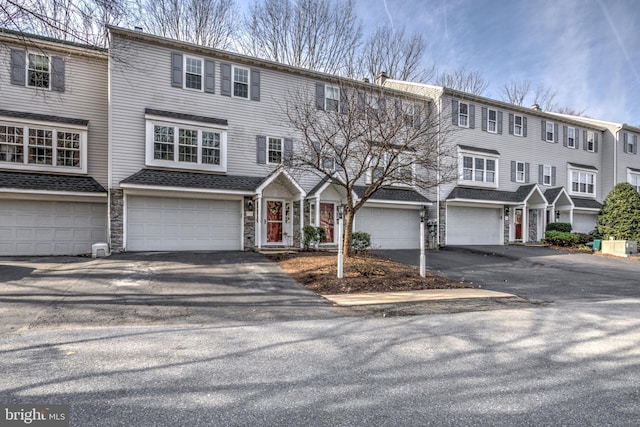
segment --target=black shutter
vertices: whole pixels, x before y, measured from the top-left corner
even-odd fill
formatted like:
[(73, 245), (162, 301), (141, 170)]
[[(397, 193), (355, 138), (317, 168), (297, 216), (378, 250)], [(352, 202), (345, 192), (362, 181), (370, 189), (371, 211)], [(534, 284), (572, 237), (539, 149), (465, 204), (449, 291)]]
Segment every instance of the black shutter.
[(543, 120), (541, 122), (541, 139), (544, 141), (546, 141), (546, 122), (547, 121)]
[(580, 135), (579, 129), (576, 128), (574, 133), (575, 143), (575, 149), (579, 149), (579, 133)]
[(594, 131), (594, 152), (597, 153), (598, 151), (598, 133), (595, 133)]
[(260, 71), (256, 69), (250, 69), (251, 81), (251, 89), (250, 96), (251, 100), (256, 101), (260, 101), (260, 83), (261, 85), (260, 77)]
[(452, 124), (454, 125), (458, 125), (458, 112), (459, 114), (458, 105), (458, 101), (454, 100), (452, 100)]
[(628, 135), (629, 134), (625, 133), (623, 135), (623, 152), (626, 153), (628, 152)]
[(320, 110), (324, 110), (325, 108), (325, 87), (324, 83), (316, 83), (315, 91), (316, 99), (316, 109)]
[(15, 49), (11, 49), (11, 83), (15, 85), (19, 85), (24, 86), (26, 83), (26, 52), (23, 50)]
[(634, 135), (633, 138), (634, 142), (633, 149), (633, 154), (637, 154), (638, 144), (638, 140), (637, 135)]
[(512, 182), (516, 182), (516, 172), (517, 174), (516, 165), (516, 161), (511, 161), (511, 180)]
[(503, 113), (500, 111), (498, 111), (497, 114), (497, 128), (498, 134), (502, 134), (503, 128)]
[(482, 131), (487, 131), (487, 129), (488, 109), (485, 107), (481, 107), (481, 115), (482, 119), (481, 128)]
[(559, 135), (558, 137), (559, 131), (559, 127), (557, 123), (554, 123), (554, 143), (558, 143), (559, 141)]
[(544, 167), (541, 163), (539, 166), (539, 177), (538, 182), (539, 184), (543, 184), (544, 182)]
[(215, 62), (212, 60), (204, 60), (204, 91), (208, 93), (215, 93)]
[(284, 138), (284, 142), (283, 159), (284, 161), (288, 161), (292, 160), (293, 156), (293, 142), (292, 138)]
[(257, 149), (257, 163), (260, 164), (266, 164), (267, 159), (266, 152), (266, 136), (259, 135), (256, 137)]
[(525, 183), (529, 183), (530, 181), (530, 163), (525, 163)]
[(583, 149), (584, 151), (588, 151), (588, 142), (587, 144), (588, 138), (588, 131), (584, 130), (586, 131), (583, 131)]
[(514, 134), (514, 115), (511, 113), (509, 113), (509, 128), (508, 133), (512, 135)]
[(523, 123), (523, 136), (526, 137), (527, 137), (527, 117), (524, 117), (524, 115), (522, 119)]
[(51, 59), (52, 79), (51, 80), (51, 90), (56, 91), (63, 92), (65, 89), (65, 63), (63, 57), (53, 56)]
[(182, 54), (178, 53), (171, 53), (171, 86), (181, 88), (183, 87), (183, 58)]
[(339, 112), (343, 114), (347, 111), (348, 107), (348, 101), (349, 103), (348, 95), (346, 89), (342, 88), (339, 89), (340, 97), (339, 108)]
[(554, 186), (556, 185), (556, 167), (551, 167), (551, 185)]
[(568, 136), (567, 134), (568, 130), (567, 126), (563, 126), (563, 146), (566, 147), (568, 146)]
[(469, 127), (470, 129), (474, 129), (475, 127), (475, 105), (471, 104), (469, 104)]
[(220, 64), (221, 76), (221, 95), (227, 96), (231, 96), (232, 92), (231, 75), (231, 64), (222, 63)]

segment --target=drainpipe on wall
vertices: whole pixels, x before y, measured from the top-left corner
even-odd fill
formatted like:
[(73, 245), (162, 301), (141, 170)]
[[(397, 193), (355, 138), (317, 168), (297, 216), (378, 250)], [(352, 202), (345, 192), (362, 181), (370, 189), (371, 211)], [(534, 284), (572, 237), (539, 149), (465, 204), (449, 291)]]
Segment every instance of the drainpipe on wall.
[(442, 93), (438, 101), (438, 124), (437, 147), (437, 174), (436, 178), (437, 182), (436, 191), (436, 249), (440, 248), (441, 237), (440, 224), (440, 178), (441, 178), (440, 171), (440, 157), (439, 153), (441, 142), (441, 126), (442, 104)]
[(300, 237), (299, 246), (302, 250), (303, 246), (303, 238), (304, 218), (304, 198), (301, 194), (300, 199), (300, 208), (299, 212), (300, 218)]
[(615, 134), (614, 145), (613, 143), (614, 154), (613, 175), (614, 173), (613, 182), (613, 183), (614, 188), (618, 181), (617, 176), (618, 178), (617, 171), (618, 173), (617, 166), (617, 148), (619, 139), (619, 135), (623, 125), (619, 126)]
[(256, 197), (256, 202), (254, 207), (255, 211), (256, 223), (256, 234), (255, 239), (258, 249), (261, 249), (262, 241), (262, 220), (261, 216), (262, 210), (262, 195), (260, 194)]

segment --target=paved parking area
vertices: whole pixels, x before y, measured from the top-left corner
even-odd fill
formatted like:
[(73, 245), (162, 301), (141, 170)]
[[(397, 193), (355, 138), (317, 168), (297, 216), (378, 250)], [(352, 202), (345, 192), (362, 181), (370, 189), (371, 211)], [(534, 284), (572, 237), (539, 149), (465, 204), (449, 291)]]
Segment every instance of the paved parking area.
[[(607, 258), (590, 254), (554, 250), (545, 247), (527, 246), (472, 246), (468, 247), (447, 247), (439, 251), (427, 251), (427, 268), (456, 279), (463, 279), (474, 286), (514, 294), (532, 301), (547, 302), (574, 302), (605, 301), (628, 298), (640, 298), (640, 262), (627, 259)], [(415, 250), (403, 251), (380, 251), (383, 256), (415, 266), (419, 266), (419, 253)]]
[(260, 254), (249, 252), (211, 252), (207, 253), (135, 253), (117, 254), (107, 258), (95, 259), (72, 257), (0, 258), (0, 316), (3, 320), (0, 326), (0, 334), (26, 329), (58, 326), (73, 327), (108, 326), (130, 324), (214, 324), (220, 322), (328, 318), (342, 315), (330, 303), (304, 288), (287, 275), (275, 264)]

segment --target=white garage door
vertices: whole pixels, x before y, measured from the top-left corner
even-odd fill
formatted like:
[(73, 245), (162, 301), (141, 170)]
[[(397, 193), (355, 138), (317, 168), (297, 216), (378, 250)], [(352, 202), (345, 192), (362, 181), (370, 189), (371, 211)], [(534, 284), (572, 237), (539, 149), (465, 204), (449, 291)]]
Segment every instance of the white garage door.
[(501, 209), (472, 207), (447, 206), (447, 222), (446, 239), (447, 245), (501, 245), (505, 243), (502, 240), (502, 222), (500, 218)]
[(588, 233), (594, 230), (597, 222), (597, 214), (584, 214), (574, 213), (573, 218), (572, 231), (580, 233)]
[(48, 201), (0, 200), (0, 255), (8, 256), (19, 255), (74, 255), (91, 253), (91, 244), (98, 242), (106, 242), (107, 221), (106, 217), (107, 209), (106, 203), (57, 202)]
[(192, 199), (131, 196), (127, 198), (127, 251), (178, 251), (201, 250), (241, 250), (241, 201)]
[(368, 208), (364, 207), (356, 215), (354, 231), (363, 231), (371, 234), (372, 247), (376, 249), (414, 249), (419, 248), (419, 215), (417, 210), (385, 208)]

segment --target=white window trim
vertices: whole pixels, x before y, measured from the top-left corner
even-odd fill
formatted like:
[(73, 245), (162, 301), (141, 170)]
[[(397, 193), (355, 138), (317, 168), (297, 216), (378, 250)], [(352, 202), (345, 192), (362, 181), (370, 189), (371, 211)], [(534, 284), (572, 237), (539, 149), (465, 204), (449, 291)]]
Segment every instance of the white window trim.
[[(242, 66), (232, 65), (231, 76), (231, 94), (233, 98), (241, 99), (246, 100), (251, 100), (251, 72), (250, 68), (244, 67)], [(235, 82), (236, 84), (235, 75), (235, 70), (238, 69), (243, 70), (247, 72), (247, 97), (237, 96), (235, 93)]]
[[(574, 167), (568, 167), (567, 174), (567, 187), (569, 191), (569, 195), (583, 196), (595, 198), (597, 193), (597, 171), (589, 169), (578, 168)], [(572, 178), (573, 172), (584, 173), (582, 174), (593, 175), (594, 179), (593, 186), (593, 193), (583, 192), (573, 190), (573, 183)]]
[[(574, 148), (575, 150), (576, 145), (575, 143), (577, 131), (576, 128), (572, 127), (567, 127), (567, 147), (570, 148)], [(572, 142), (571, 142), (569, 134), (571, 132), (569, 131), (573, 131), (573, 135)]]
[[(499, 156), (486, 153), (464, 150), (459, 149), (458, 165), (459, 165), (458, 185), (473, 186), (488, 188), (498, 188), (499, 184)], [(464, 157), (466, 156), (474, 158), (473, 165), (473, 171), (475, 171), (475, 158), (481, 158), (485, 159), (485, 181), (467, 180), (464, 179)], [(494, 177), (494, 182), (486, 182), (486, 159), (490, 160), (494, 160), (495, 164)]]
[[(26, 87), (38, 90), (37, 89), (50, 91), (51, 90), (53, 74), (52, 69), (51, 59), (51, 55), (47, 55), (40, 52), (36, 52), (28, 51), (26, 52), (25, 81), (25, 85)], [(29, 63), (30, 65), (29, 56), (30, 54), (35, 55), (42, 56), (46, 57), (48, 61), (49, 77), (49, 82), (48, 87), (44, 87), (34, 86), (29, 85)]]
[[(517, 161), (516, 162), (516, 182), (521, 183), (525, 183), (526, 181), (526, 167), (525, 162)], [(518, 167), (520, 165), (522, 165), (522, 179), (519, 179), (518, 176), (519, 172)]]
[[(494, 109), (488, 108), (487, 109), (487, 120), (486, 124), (487, 132), (495, 134), (499, 133), (498, 132), (498, 111)], [(492, 112), (496, 113), (495, 114), (495, 119), (493, 122), (490, 118)], [(494, 124), (494, 130), (490, 130), (490, 125), (489, 125), (492, 121)], [(514, 129), (515, 127), (515, 118), (514, 120)]]
[[(283, 137), (273, 136), (266, 136), (266, 158), (267, 164), (272, 165), (281, 165), (284, 158), (284, 139)], [(272, 139), (276, 139), (280, 140), (280, 151), (281, 161), (279, 162), (270, 162), (269, 159), (269, 155), (270, 151), (269, 140)]]
[[(165, 117), (149, 115), (145, 115), (146, 123), (146, 159), (145, 164), (148, 166), (164, 167), (176, 169), (194, 170), (223, 172), (227, 172), (227, 127), (189, 120), (175, 119), (169, 119)], [(161, 126), (174, 127), (174, 161), (154, 159), (154, 128), (156, 125)], [(177, 160), (178, 146), (178, 128), (187, 127), (190, 129), (198, 131), (198, 163), (186, 162)], [(202, 142), (202, 131), (216, 132), (220, 134), (220, 165), (201, 164)]]
[[(458, 112), (457, 123), (459, 127), (468, 128), (469, 128), (470, 116), (469, 118), (470, 104), (466, 102), (459, 101), (458, 104)], [(464, 115), (461, 112), (462, 108), (461, 109), (462, 105), (466, 105), (467, 109), (467, 113), (464, 116), (466, 117), (466, 125), (460, 124), (460, 117)]]
[[(88, 155), (87, 150), (88, 130), (86, 126), (77, 126), (55, 122), (39, 121), (30, 121), (22, 119), (2, 120), (0, 117), (0, 123), (4, 126), (20, 127), (23, 128), (23, 163), (15, 163), (0, 161), (0, 168), (5, 169), (24, 170), (28, 170), (48, 172), (63, 172), (75, 174), (87, 174), (87, 161)], [(52, 165), (47, 165), (28, 163), (28, 150), (29, 128), (35, 128), (53, 130), (52, 153)], [(57, 153), (57, 149), (56, 144), (58, 131), (63, 132), (72, 132), (80, 134), (80, 167), (59, 166), (55, 166)]]
[[(513, 114), (514, 120), (513, 135), (519, 137), (523, 137), (524, 131), (524, 117), (525, 116)], [(520, 131), (518, 134), (516, 131), (518, 125), (516, 123), (516, 118), (520, 118)]]
[[(629, 169), (627, 169), (627, 182), (633, 186), (635, 188), (638, 193), (640, 193), (640, 172), (634, 172)], [(635, 186), (632, 182), (633, 178), (637, 179), (636, 180), (636, 184)]]
[[(341, 99), (340, 92), (341, 90), (339, 86), (329, 84), (325, 84), (324, 110), (326, 111), (335, 112), (339, 112), (340, 110), (340, 102), (341, 104), (340, 97)], [(327, 100), (329, 100), (330, 99), (336, 101), (337, 101), (337, 108), (336, 110), (327, 108)], [(328, 89), (337, 90), (338, 95), (338, 99), (330, 98), (330, 97), (326, 95), (329, 93)]]
[(587, 131), (587, 138), (583, 143), (586, 145), (587, 149), (586, 151), (591, 152), (595, 152), (595, 132), (593, 131)]
[[(205, 62), (203, 58), (195, 56), (187, 55), (183, 55), (183, 88), (189, 90), (197, 92), (204, 92), (204, 82)], [(194, 59), (200, 61), (201, 65), (201, 69), (200, 80), (201, 80), (200, 89), (191, 88), (186, 86), (187, 78), (187, 59)]]
[[(555, 123), (550, 121), (546, 121), (545, 128), (545, 141), (548, 142), (555, 142), (555, 136), (556, 138), (555, 131)], [(551, 133), (551, 139), (549, 139), (549, 133)], [(551, 132), (548, 131), (549, 127), (551, 127)]]
[[(552, 173), (552, 166), (550, 165), (543, 165), (543, 170), (542, 185), (547, 186), (552, 186), (552, 178), (553, 180)], [(548, 178), (548, 182), (546, 182), (547, 180), (547, 176)]]

